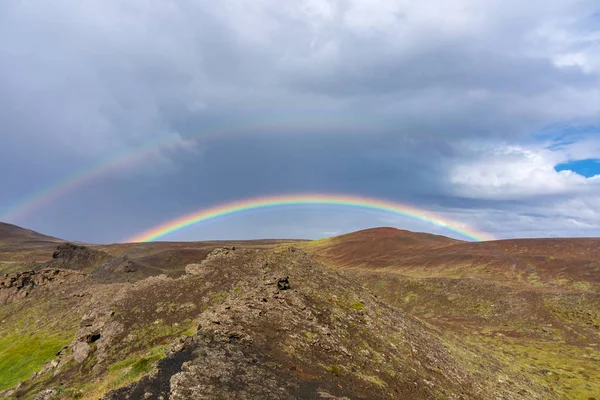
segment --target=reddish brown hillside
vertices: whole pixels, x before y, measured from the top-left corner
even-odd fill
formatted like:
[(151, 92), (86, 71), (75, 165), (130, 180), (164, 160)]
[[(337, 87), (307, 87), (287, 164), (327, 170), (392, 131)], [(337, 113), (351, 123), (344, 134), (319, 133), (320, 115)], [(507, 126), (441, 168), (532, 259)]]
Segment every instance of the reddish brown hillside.
[(451, 255), (462, 254), (470, 256), (479, 263), (485, 264), (496, 269), (509, 268), (535, 274), (543, 281), (568, 280), (595, 283), (600, 283), (600, 238), (551, 238), (549, 239), (517, 239), (470, 243), (464, 243), (459, 246), (454, 246), (444, 249), (444, 254)]
[(51, 257), (57, 245), (63, 242), (62, 240), (49, 236), (44, 235), (37, 232), (10, 224), (0, 222), (0, 272), (2, 272), (2, 266), (11, 263), (18, 263), (38, 261), (44, 261)]
[(63, 241), (62, 240), (49, 236), (41, 234), (32, 230), (19, 227), (11, 224), (0, 222), (0, 244), (15, 243), (28, 243), (51, 242), (55, 243)]
[(406, 231), (389, 228), (375, 228), (308, 243), (305, 246), (308, 252), (324, 263), (340, 268), (356, 268), (372, 270), (383, 270), (410, 275), (427, 276), (473, 277), (495, 280), (526, 282), (530, 284), (547, 283), (559, 285), (574, 282), (600, 283), (600, 238), (538, 239), (522, 239), (481, 242), (465, 242), (441, 236)]
[(384, 227), (363, 230), (335, 237), (307, 243), (306, 245), (310, 252), (322, 260), (339, 267), (365, 267), (370, 268), (387, 267), (410, 255), (430, 249), (437, 249), (463, 242), (443, 236), (399, 230), (395, 228)]
[(409, 248), (413, 249), (420, 248), (435, 248), (463, 242), (461, 241), (444, 236), (418, 232), (413, 232), (390, 227), (381, 227), (362, 230), (338, 236), (333, 239), (342, 243), (347, 243), (360, 244), (368, 241), (370, 245), (374, 244), (379, 248), (389, 248), (389, 246), (394, 246), (405, 249)]

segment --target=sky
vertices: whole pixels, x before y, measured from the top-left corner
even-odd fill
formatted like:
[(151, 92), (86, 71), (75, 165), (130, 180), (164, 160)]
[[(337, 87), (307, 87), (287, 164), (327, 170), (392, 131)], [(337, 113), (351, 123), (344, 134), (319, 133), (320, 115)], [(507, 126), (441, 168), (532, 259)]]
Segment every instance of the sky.
[[(497, 238), (600, 236), (600, 4), (595, 0), (488, 0), (296, 0), (226, 0), (104, 1), (0, 2), (0, 220), (66, 239), (100, 243), (121, 241), (161, 223), (204, 208), (255, 196), (313, 192), (365, 196), (408, 204)], [(274, 237), (318, 238), (374, 226), (386, 226), (451, 235), (445, 228), (388, 213), (333, 206), (298, 206), (239, 213), (193, 226), (165, 238), (171, 240), (238, 239)]]

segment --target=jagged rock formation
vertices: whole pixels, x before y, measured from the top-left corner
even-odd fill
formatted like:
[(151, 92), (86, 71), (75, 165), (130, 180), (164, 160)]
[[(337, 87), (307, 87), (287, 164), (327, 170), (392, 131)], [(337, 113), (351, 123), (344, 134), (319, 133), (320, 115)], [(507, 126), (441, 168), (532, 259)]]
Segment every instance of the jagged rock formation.
[(125, 256), (119, 257), (115, 257), (103, 251), (93, 249), (87, 246), (73, 244), (68, 242), (59, 245), (53, 254), (51, 261), (43, 265), (44, 268), (50, 268), (73, 269), (89, 273), (94, 280), (104, 282), (135, 281), (159, 273), (154, 269), (137, 262), (129, 259)]
[(48, 262), (48, 267), (83, 270), (91, 270), (112, 258), (110, 255), (104, 252), (92, 249), (88, 247), (67, 242), (59, 245), (56, 250), (52, 255), (52, 261)]
[(80, 272), (57, 269), (44, 269), (35, 271), (28, 271), (20, 273), (6, 274), (4, 278), (0, 278), (0, 304), (5, 303), (10, 303), (18, 299), (29, 296), (33, 291), (46, 290), (52, 290), (63, 284), (79, 282), (85, 279), (86, 275)]

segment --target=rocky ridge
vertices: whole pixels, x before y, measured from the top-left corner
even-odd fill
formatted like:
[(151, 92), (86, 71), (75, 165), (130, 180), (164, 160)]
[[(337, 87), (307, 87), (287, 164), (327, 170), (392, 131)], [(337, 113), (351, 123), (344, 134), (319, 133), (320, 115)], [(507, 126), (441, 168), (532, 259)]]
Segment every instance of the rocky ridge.
[(86, 274), (76, 271), (72, 271), (60, 269), (41, 269), (15, 273), (5, 275), (4, 278), (0, 278), (0, 304), (5, 303), (10, 303), (21, 298), (28, 297), (33, 291), (46, 290), (52, 290), (63, 284), (80, 282), (86, 279)]
[[(74, 398), (135, 399), (257, 399), (389, 399), (394, 398), (417, 399), (522, 399), (553, 399), (552, 394), (484, 354), (476, 353), (457, 338), (450, 341), (433, 328), (386, 304), (368, 290), (342, 274), (316, 262), (303, 251), (293, 247), (274, 252), (231, 248), (213, 250), (202, 262), (188, 265), (183, 276), (176, 278), (159, 275), (136, 281), (106, 284), (78, 271), (63, 270), (59, 273), (78, 274), (83, 280), (76, 285), (62, 285), (62, 298), (72, 299), (80, 319), (72, 340), (27, 381), (3, 395), (9, 399), (35, 395), (37, 399)], [(86, 249), (67, 247), (68, 258), (82, 260), (96, 259), (97, 253), (71, 256)], [(132, 375), (137, 368), (141, 373)]]
[(441, 341), (426, 326), (402, 313), (387, 306), (359, 285), (315, 262), (303, 252), (291, 247), (278, 255), (257, 251), (222, 249), (211, 253), (205, 262), (187, 268), (190, 277), (180, 279), (200, 279), (206, 284), (222, 274), (231, 287), (224, 301), (207, 309), (199, 315), (196, 333), (174, 344), (166, 358), (158, 362), (155, 371), (138, 382), (107, 394), (104, 399), (164, 398), (179, 399), (215, 399), (228, 398), (253, 399), (350, 398), (354, 399), (425, 398), (486, 398), (493, 392), (495, 398), (520, 398), (524, 395), (539, 399), (529, 385), (502, 385), (497, 379), (487, 380), (464, 369)]

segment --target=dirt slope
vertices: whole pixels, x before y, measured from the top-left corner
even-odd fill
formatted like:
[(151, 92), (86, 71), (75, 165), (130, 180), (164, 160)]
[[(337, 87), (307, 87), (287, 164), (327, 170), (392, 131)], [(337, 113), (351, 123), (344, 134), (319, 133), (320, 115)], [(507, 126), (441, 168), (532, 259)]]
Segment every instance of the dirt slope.
[(43, 242), (60, 243), (62, 240), (49, 236), (27, 229), (16, 226), (8, 223), (0, 222), (0, 243), (3, 244), (36, 243)]
[(567, 288), (574, 283), (595, 287), (600, 284), (600, 238), (540, 239), (522, 239), (481, 242), (463, 242), (441, 236), (397, 230), (390, 228), (375, 228), (317, 241), (301, 244), (307, 251), (321, 261), (338, 268), (344, 268), (385, 271), (412, 275), (451, 277), (471, 277), (523, 285), (563, 287)]
[(38, 261), (45, 261), (51, 256), (57, 245), (64, 241), (59, 239), (41, 234), (31, 230), (26, 229), (10, 224), (0, 222), (0, 274), (17, 270), (23, 264)]

